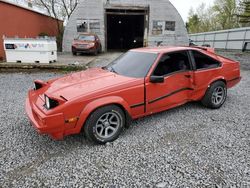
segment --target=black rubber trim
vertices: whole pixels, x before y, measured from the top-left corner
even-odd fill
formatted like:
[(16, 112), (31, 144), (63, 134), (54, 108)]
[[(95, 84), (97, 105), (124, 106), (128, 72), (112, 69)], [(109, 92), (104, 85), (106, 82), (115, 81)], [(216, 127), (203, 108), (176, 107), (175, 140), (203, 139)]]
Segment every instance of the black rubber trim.
[(239, 77), (229, 80), (226, 81), (229, 82), (235, 81), (240, 79), (240, 77)]
[(183, 88), (178, 90), (177, 90), (168, 94), (155, 99), (148, 102), (150, 104), (151, 104), (158, 101), (166, 98), (178, 93), (186, 90), (195, 90), (191, 88)]
[(143, 103), (135, 104), (129, 107), (132, 108), (136, 108), (142, 106), (146, 105), (145, 104), (143, 101)]

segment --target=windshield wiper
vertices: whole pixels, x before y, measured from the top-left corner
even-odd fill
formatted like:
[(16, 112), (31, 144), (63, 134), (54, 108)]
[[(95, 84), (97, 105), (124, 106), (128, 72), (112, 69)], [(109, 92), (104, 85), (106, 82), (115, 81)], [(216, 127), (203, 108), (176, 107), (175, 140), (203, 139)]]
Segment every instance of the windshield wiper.
[(111, 65), (110, 69), (112, 69), (110, 71), (114, 73), (117, 73), (113, 67)]
[(108, 67), (105, 66), (101, 67), (103, 70), (107, 70), (107, 68)]
[(100, 67), (104, 70), (108, 70), (109, 71), (117, 74), (116, 70), (111, 66), (107, 67), (109, 66), (103, 66), (105, 67)]

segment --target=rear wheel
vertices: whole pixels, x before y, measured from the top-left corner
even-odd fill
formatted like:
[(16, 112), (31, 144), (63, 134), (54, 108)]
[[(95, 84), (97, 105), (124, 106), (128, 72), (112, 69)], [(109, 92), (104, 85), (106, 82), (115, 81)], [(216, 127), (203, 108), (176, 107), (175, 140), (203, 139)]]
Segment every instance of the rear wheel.
[(209, 89), (207, 91), (204, 97), (201, 102), (202, 102), (203, 105), (209, 108), (216, 109), (220, 108), (224, 103), (226, 100), (227, 95), (227, 91), (226, 84), (222, 81), (218, 81), (214, 83), (213, 83)]
[(93, 112), (85, 123), (84, 130), (86, 137), (91, 141), (93, 141), (100, 144), (104, 144), (108, 142), (111, 142), (117, 139), (122, 131), (123, 128), (125, 124), (125, 116), (123, 111), (117, 106), (113, 105), (109, 105), (109, 106), (102, 107)]
[(77, 52), (72, 51), (72, 53), (75, 57), (77, 54)]

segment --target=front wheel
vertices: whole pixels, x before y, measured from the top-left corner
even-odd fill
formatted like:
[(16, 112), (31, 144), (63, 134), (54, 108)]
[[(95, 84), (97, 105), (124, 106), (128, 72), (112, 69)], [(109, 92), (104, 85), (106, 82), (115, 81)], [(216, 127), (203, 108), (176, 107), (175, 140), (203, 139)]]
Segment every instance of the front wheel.
[(203, 105), (209, 108), (216, 109), (220, 108), (224, 103), (226, 101), (227, 95), (227, 91), (226, 84), (222, 81), (218, 81), (214, 83), (213, 83), (210, 88), (209, 87), (204, 97), (201, 102), (202, 102)]
[(111, 142), (117, 139), (122, 131), (123, 128), (125, 124), (125, 117), (124, 113), (119, 107), (114, 105), (110, 105), (110, 106), (101, 107), (92, 113), (86, 122), (84, 126), (84, 132), (86, 136), (89, 140), (99, 144), (104, 144), (108, 142)]

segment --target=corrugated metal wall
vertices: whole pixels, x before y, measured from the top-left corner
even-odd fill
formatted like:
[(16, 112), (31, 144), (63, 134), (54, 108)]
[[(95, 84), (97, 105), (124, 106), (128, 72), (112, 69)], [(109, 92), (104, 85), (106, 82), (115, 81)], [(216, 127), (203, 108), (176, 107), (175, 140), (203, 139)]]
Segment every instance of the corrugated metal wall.
[(227, 49), (238, 50), (242, 50), (246, 42), (250, 44), (250, 27), (244, 27), (246, 28), (242, 28), (226, 30), (210, 32), (191, 34), (189, 35), (191, 40), (192, 40), (198, 45), (204, 45), (208, 44), (212, 47), (219, 49)]
[[(147, 23), (148, 27), (144, 39), (149, 46), (153, 46), (156, 45), (156, 41), (163, 41), (164, 45), (188, 45), (188, 35), (183, 21), (180, 15), (173, 5), (171, 4), (169, 0), (108, 0), (81, 0), (76, 9), (71, 16), (67, 25), (65, 28), (63, 40), (63, 51), (70, 52), (72, 42), (79, 33), (77, 30), (77, 24), (78, 20), (98, 20), (100, 24), (100, 28), (99, 32), (96, 32), (101, 40), (103, 49), (106, 49), (107, 34), (106, 31), (105, 8), (125, 7), (134, 6), (148, 7), (149, 13), (147, 16), (149, 24)], [(159, 21), (165, 23), (165, 21), (171, 21), (175, 22), (175, 31), (168, 31), (161, 34), (154, 34), (152, 30), (154, 21)]]

